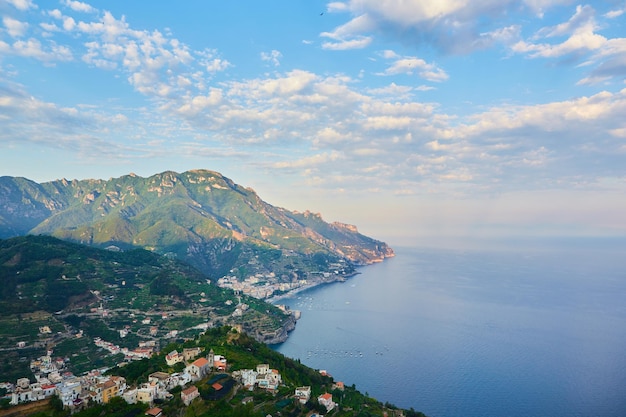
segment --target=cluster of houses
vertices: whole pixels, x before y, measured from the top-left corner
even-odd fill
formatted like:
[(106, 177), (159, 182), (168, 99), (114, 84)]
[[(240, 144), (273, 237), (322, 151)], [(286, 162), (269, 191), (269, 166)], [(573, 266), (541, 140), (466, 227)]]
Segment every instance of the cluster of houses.
[[(295, 389), (295, 397), (301, 404), (305, 404), (310, 400), (311, 394), (311, 386), (303, 386)], [(317, 400), (319, 404), (324, 406), (329, 413), (337, 404), (333, 401), (333, 397), (331, 393), (324, 393), (317, 397)], [(343, 383), (338, 383), (333, 387), (343, 390), (344, 388)]]
[(276, 292), (286, 292), (308, 285), (307, 280), (299, 280), (292, 282), (275, 282), (276, 278), (274, 272), (266, 275), (258, 274), (249, 277), (241, 282), (236, 276), (226, 276), (221, 278), (217, 281), (217, 285), (222, 288), (228, 288), (241, 293), (260, 299), (265, 299), (269, 298)]
[(155, 353), (156, 343), (155, 341), (146, 341), (140, 342), (139, 346), (132, 350), (124, 347), (122, 348), (112, 343), (105, 341), (98, 337), (97, 336), (94, 340), (95, 345), (108, 351), (112, 354), (117, 354), (121, 353), (125, 355), (125, 360), (140, 360), (146, 358), (150, 358)]
[[(156, 400), (168, 400), (174, 396), (169, 392), (176, 387), (182, 387), (181, 400), (187, 406), (200, 395), (197, 386), (188, 384), (204, 379), (212, 371), (227, 371), (227, 360), (224, 356), (215, 354), (212, 348), (206, 356), (199, 357), (202, 351), (198, 348), (185, 348), (181, 353), (175, 350), (166, 355), (165, 360), (169, 367), (183, 362), (185, 366), (182, 371), (173, 373), (157, 372), (150, 374), (147, 382), (135, 387), (127, 386), (125, 378), (117, 376), (106, 376), (103, 371), (97, 370), (90, 371), (84, 376), (78, 377), (69, 372), (63, 372), (64, 360), (51, 358), (52, 352), (48, 351), (46, 355), (30, 363), (37, 382), (33, 383), (27, 378), (19, 378), (15, 386), (4, 382), (1, 387), (7, 389), (11, 396), (10, 404), (15, 405), (26, 402), (43, 400), (56, 394), (66, 408), (76, 411), (97, 403), (108, 403), (113, 397), (122, 397), (128, 404), (141, 403), (153, 405)], [(283, 379), (278, 370), (270, 368), (269, 364), (260, 364), (254, 369), (245, 369), (236, 371), (231, 374), (244, 388), (252, 391), (257, 388), (276, 393)], [(303, 405), (311, 399), (311, 386), (296, 388), (294, 397)], [(317, 398), (318, 402), (326, 407), (329, 412), (337, 405), (333, 402), (332, 394), (326, 393)], [(343, 384), (339, 383), (335, 386), (343, 389)], [(149, 410), (158, 414), (158, 408)], [(97, 341), (105, 346), (106, 342)]]
[[(61, 372), (65, 362), (61, 359), (51, 359), (52, 351), (30, 363), (36, 380), (33, 384), (29, 378), (20, 378), (15, 385), (6, 383), (2, 386), (11, 394), (11, 406), (26, 402), (43, 400), (57, 394), (65, 407), (74, 410), (80, 409), (94, 403), (108, 403), (112, 397), (122, 397), (126, 402), (131, 404), (140, 402), (150, 404), (159, 399), (167, 400), (173, 396), (169, 391), (178, 386), (183, 387), (191, 383), (202, 379), (212, 370), (226, 370), (227, 359), (210, 351), (207, 357), (196, 358), (201, 352), (200, 348), (185, 349), (181, 354), (175, 351), (166, 356), (166, 361), (169, 366), (179, 362), (189, 363), (182, 372), (172, 373), (156, 372), (150, 375), (147, 382), (135, 387), (128, 387), (124, 378), (116, 376), (105, 376), (102, 371), (94, 370), (81, 377), (76, 376), (69, 372)], [(98, 338), (95, 344), (115, 353), (124, 353), (120, 348)], [(194, 397), (192, 387), (182, 399), (187, 405)]]
[(270, 368), (268, 364), (258, 364), (255, 370), (249, 369), (245, 369), (233, 372), (232, 376), (240, 381), (245, 388), (251, 391), (256, 387), (270, 391), (276, 391), (281, 383), (282, 382), (282, 378), (278, 370)]

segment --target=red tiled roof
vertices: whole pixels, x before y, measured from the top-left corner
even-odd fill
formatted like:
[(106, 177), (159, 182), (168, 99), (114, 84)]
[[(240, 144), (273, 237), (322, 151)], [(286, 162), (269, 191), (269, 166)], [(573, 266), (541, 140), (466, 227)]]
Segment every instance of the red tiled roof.
[(162, 413), (162, 409), (158, 408), (159, 407), (155, 407), (151, 409), (150, 409), (145, 412), (145, 415), (152, 416), (158, 416)]
[(217, 391), (218, 391), (222, 389), (223, 387), (222, 385), (218, 383), (215, 383), (211, 386)]
[(200, 358), (193, 362), (193, 366), (194, 365), (198, 367), (203, 367), (209, 364), (208, 360), (205, 358)]

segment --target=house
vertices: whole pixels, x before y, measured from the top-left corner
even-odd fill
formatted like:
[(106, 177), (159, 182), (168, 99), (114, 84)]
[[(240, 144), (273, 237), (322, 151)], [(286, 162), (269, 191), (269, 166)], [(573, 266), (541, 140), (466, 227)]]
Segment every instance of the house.
[(148, 376), (148, 382), (153, 383), (153, 382), (165, 387), (167, 384), (170, 377), (171, 376), (167, 373), (163, 372), (154, 372)]
[(258, 364), (256, 370), (258, 374), (267, 374), (270, 370), (269, 364)]
[(73, 401), (78, 399), (82, 391), (82, 387), (79, 379), (75, 377), (73, 378), (65, 379), (65, 380), (56, 385), (56, 393), (61, 400), (64, 406), (70, 407), (74, 406)]
[(176, 364), (176, 363), (183, 362), (184, 358), (183, 355), (180, 354), (175, 350), (166, 355), (165, 359), (168, 366), (172, 366)]
[(181, 392), (181, 398), (184, 404), (187, 406), (196, 398), (199, 396), (199, 392), (196, 386), (192, 386), (182, 391)]
[(137, 389), (130, 389), (132, 390), (128, 390), (123, 393), (122, 398), (129, 404), (136, 404), (137, 402)]
[(197, 347), (195, 348), (186, 348), (183, 350), (183, 354), (184, 360), (188, 362), (196, 358), (201, 352), (201, 348)]
[(333, 401), (332, 394), (328, 393), (327, 393), (320, 395), (318, 398), (318, 403), (325, 406), (328, 412), (332, 410), (335, 406), (336, 405)]
[(151, 383), (149, 384), (144, 384), (139, 388), (137, 389), (136, 400), (138, 402), (149, 404), (152, 404), (154, 400), (157, 396), (156, 394), (157, 388), (156, 384)]
[(345, 387), (345, 384), (343, 382), (339, 381), (335, 383), (334, 383), (332, 387), (333, 390), (336, 389), (343, 391), (344, 391)]
[(161, 417), (162, 415), (162, 409), (158, 408), (159, 407), (155, 407), (150, 409), (145, 412), (145, 415), (151, 417)]
[(34, 400), (33, 393), (31, 389), (29, 388), (26, 389), (22, 388), (17, 388), (12, 394), (12, 398), (10, 402), (11, 405), (16, 405), (20, 403), (32, 401)]
[(277, 390), (282, 380), (280, 373), (274, 369), (270, 369), (267, 373), (263, 374), (259, 373), (257, 376), (256, 380), (258, 387), (264, 389), (273, 391)]
[(309, 401), (311, 394), (311, 387), (309, 386), (304, 386), (300, 387), (295, 388), (295, 396), (301, 404), (304, 404)]
[(207, 375), (210, 370), (209, 361), (203, 357), (196, 360), (191, 364), (185, 368), (187, 372), (191, 375), (193, 381), (203, 379)]
[(220, 355), (213, 355), (213, 363), (211, 364), (215, 370), (221, 371), (225, 371), (227, 367), (227, 360), (224, 356)]
[(114, 381), (110, 379), (109, 380), (103, 383), (102, 386), (102, 401), (103, 403), (107, 403), (114, 397), (118, 396), (119, 392), (118, 386), (116, 385), (115, 381)]
[(242, 385), (247, 389), (251, 391), (253, 390), (256, 383), (257, 372), (253, 370), (249, 369), (245, 369), (240, 371), (240, 376)]

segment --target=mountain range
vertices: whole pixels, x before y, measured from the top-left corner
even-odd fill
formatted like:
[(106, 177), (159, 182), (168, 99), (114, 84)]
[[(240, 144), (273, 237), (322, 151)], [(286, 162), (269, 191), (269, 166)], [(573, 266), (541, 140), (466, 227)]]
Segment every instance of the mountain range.
[(0, 176), (0, 238), (34, 234), (50, 235), (69, 241), (116, 250), (140, 248), (175, 257), (196, 267), (213, 279), (232, 273), (241, 277), (251, 273), (274, 273), (286, 280), (306, 277), (307, 271), (326, 272), (339, 260), (353, 265), (365, 265), (393, 255), (393, 250), (385, 243), (360, 234), (355, 226), (339, 223), (326, 223), (318, 213), (292, 211), (274, 206), (262, 200), (253, 189), (243, 187), (217, 172), (206, 170), (193, 170), (181, 173), (168, 171), (145, 178), (132, 174), (112, 179), (62, 180), (40, 183), (19, 177)]

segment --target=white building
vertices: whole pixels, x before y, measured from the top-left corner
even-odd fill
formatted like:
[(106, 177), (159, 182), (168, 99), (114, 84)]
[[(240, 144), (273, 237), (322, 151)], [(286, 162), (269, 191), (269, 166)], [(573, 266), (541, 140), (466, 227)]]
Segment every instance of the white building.
[(295, 396), (299, 401), (302, 405), (309, 401), (311, 394), (311, 387), (309, 386), (304, 386), (296, 388), (295, 392)]

